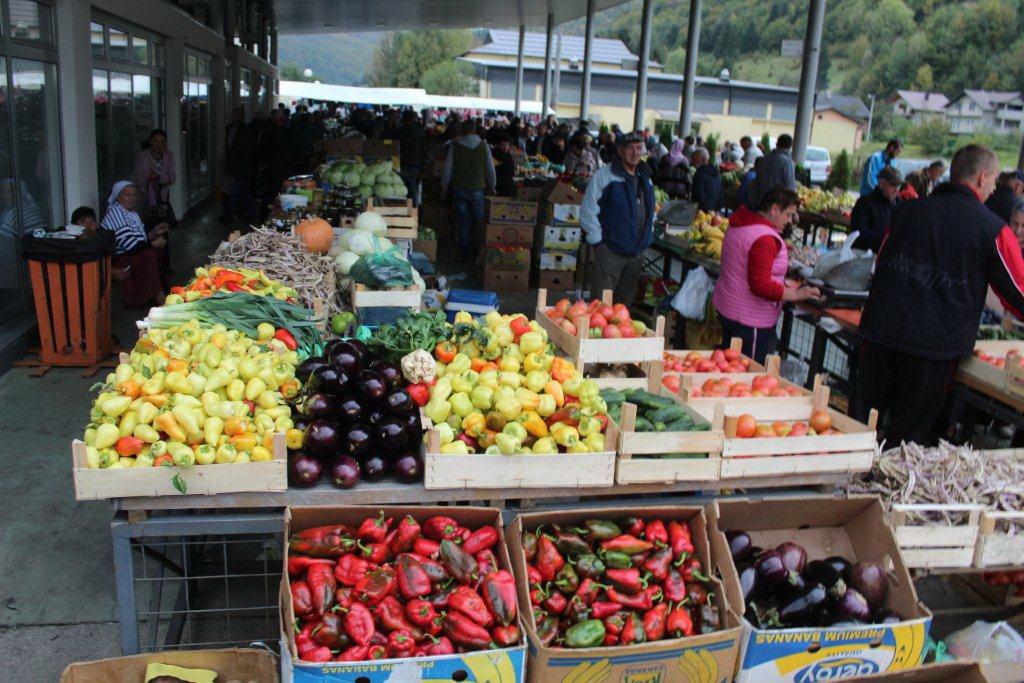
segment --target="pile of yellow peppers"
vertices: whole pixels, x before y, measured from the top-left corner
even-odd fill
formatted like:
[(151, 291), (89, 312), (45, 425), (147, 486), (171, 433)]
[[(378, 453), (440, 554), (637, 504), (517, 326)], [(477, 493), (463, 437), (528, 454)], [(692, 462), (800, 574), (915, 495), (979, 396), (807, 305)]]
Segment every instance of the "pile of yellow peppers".
[(220, 463), (254, 462), (272, 460), (273, 434), (281, 433), (292, 439), (302, 433), (294, 429), (290, 408), (284, 401), (297, 395), (302, 385), (294, 375), (299, 358), (280, 341), (271, 339), (261, 342), (218, 324), (208, 327), (192, 322), (174, 328), (150, 330), (135, 346), (127, 363), (121, 363), (109, 374), (91, 410), (85, 438), (88, 468), (98, 469), (171, 465), (182, 467)]
[[(423, 410), (440, 434), (440, 452), (450, 454), (540, 454), (601, 452), (605, 450), (604, 428), (607, 423), (607, 408), (594, 382), (583, 378), (571, 361), (552, 355), (544, 329), (521, 315), (509, 316), (493, 312), (485, 316), (482, 327), (460, 312), (455, 325), (477, 326), (468, 340), (457, 343), (441, 343), (435, 351), (438, 379), (431, 389), (430, 399)], [(491, 348), (492, 343), (498, 350), (496, 355)]]

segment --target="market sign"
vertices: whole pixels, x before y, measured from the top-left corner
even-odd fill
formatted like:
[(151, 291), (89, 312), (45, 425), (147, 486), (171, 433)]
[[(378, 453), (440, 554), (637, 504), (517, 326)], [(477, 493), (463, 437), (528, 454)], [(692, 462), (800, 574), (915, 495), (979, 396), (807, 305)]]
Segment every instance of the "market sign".
[(781, 56), (798, 58), (802, 57), (803, 49), (803, 41), (798, 39), (790, 39), (788, 40), (782, 40), (780, 52)]

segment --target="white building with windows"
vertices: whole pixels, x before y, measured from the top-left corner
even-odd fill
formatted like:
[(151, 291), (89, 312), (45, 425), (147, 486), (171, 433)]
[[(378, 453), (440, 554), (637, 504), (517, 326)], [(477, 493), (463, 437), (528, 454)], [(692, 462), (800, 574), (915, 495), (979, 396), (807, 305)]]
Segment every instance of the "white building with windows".
[(984, 129), (999, 131), (1011, 131), (1024, 129), (1024, 98), (1020, 92), (974, 90), (965, 90), (953, 99), (944, 107), (945, 116), (953, 133), (960, 134), (968, 134)]

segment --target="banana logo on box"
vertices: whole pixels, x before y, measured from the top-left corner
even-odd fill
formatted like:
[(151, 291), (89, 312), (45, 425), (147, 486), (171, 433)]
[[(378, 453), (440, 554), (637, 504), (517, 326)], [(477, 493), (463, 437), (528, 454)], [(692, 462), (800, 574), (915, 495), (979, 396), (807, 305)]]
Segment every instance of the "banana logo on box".
[(562, 683), (603, 683), (609, 679), (612, 669), (611, 664), (609, 659), (605, 659), (583, 662), (575, 667), (562, 679)]
[(677, 665), (686, 678), (687, 683), (716, 683), (719, 675), (718, 663), (708, 649), (691, 649), (684, 652), (677, 661)]

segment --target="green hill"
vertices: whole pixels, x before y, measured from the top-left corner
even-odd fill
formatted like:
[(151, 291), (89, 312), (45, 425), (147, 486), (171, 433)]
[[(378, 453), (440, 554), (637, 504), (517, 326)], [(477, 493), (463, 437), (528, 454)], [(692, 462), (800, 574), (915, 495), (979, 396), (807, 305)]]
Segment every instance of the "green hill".
[(379, 32), (359, 33), (312, 35), (283, 35), (279, 37), (278, 62), (282, 69), (285, 65), (294, 64), (300, 73), (307, 68), (313, 69), (313, 78), (325, 83), (345, 85), (361, 85), (365, 83), (367, 69), (371, 66), (373, 52), (377, 43), (384, 34)]

